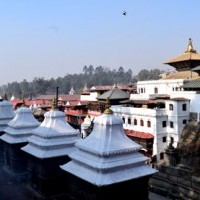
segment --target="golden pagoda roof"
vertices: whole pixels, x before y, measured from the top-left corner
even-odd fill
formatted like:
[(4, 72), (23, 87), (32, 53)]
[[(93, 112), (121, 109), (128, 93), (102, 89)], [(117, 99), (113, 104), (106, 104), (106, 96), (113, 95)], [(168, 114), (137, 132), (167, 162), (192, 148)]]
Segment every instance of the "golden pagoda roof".
[(200, 54), (198, 54), (196, 50), (194, 50), (192, 43), (191, 37), (190, 39), (189, 37), (189, 42), (187, 48), (184, 53), (178, 56), (174, 57), (170, 59), (165, 62), (164, 63), (164, 64), (168, 64), (174, 67), (178, 70), (182, 70), (189, 69), (193, 68), (199, 65), (200, 65)]
[(188, 71), (176, 71), (171, 73), (167, 76), (161, 79), (162, 80), (177, 79), (194, 79), (199, 78), (198, 73), (195, 72), (190, 70), (186, 70)]

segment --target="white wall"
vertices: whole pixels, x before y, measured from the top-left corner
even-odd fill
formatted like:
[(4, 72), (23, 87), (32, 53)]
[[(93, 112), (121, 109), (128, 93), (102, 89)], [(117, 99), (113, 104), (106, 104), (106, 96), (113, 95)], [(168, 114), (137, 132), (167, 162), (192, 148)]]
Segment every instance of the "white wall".
[[(174, 139), (174, 144), (175, 148), (180, 138), (181, 133), (184, 126), (183, 121), (184, 119), (189, 121), (190, 105), (188, 100), (163, 100), (166, 106), (162, 109), (153, 109), (143, 108), (127, 107), (120, 105), (116, 106), (112, 106), (111, 108), (115, 114), (122, 118), (123, 117), (125, 118), (124, 129), (128, 129), (147, 133), (151, 133), (154, 137), (153, 151), (153, 155), (158, 154), (165, 151), (166, 148), (170, 141), (170, 138), (173, 137)], [(182, 105), (186, 103), (187, 110), (183, 112)], [(144, 122), (144, 126), (140, 126), (140, 122), (141, 118)], [(151, 123), (151, 127), (147, 127), (147, 123), (148, 119)], [(169, 110), (169, 106), (171, 103), (173, 106), (173, 110)], [(170, 121), (173, 122), (173, 128), (170, 127)], [(128, 124), (128, 118), (132, 119), (131, 120), (131, 124)], [(138, 120), (137, 121), (137, 125), (134, 125), (134, 119)], [(166, 123), (166, 127), (163, 127), (163, 121), (167, 122)], [(163, 137), (166, 137), (166, 142), (163, 142)]]
[(190, 99), (190, 112), (195, 112), (200, 113), (200, 94), (196, 93), (198, 92), (192, 91), (180, 91), (182, 92), (178, 92), (171, 94), (171, 98), (182, 97), (188, 99)]
[[(142, 81), (138, 81), (137, 84), (137, 93), (139, 93), (141, 94), (141, 90), (143, 87), (143, 92), (142, 94), (146, 95), (149, 94), (155, 94), (154, 89), (155, 87), (158, 88), (158, 94), (168, 94), (176, 92), (176, 87), (178, 90), (182, 90), (180, 88), (183, 84), (184, 83), (184, 79), (176, 79), (172, 80), (158, 80)], [(173, 89), (174, 87), (174, 91)]]
[(97, 101), (97, 99), (96, 99), (98, 95), (98, 93), (96, 92), (90, 92), (90, 94), (88, 95), (84, 95), (84, 94), (80, 96), (80, 100), (83, 101), (85, 100), (90, 101)]

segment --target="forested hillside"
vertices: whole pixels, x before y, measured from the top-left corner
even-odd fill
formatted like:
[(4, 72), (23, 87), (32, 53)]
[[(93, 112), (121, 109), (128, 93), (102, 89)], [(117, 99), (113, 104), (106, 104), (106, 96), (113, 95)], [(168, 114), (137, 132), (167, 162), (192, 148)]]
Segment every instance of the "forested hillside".
[(164, 72), (158, 69), (154, 69), (149, 71), (144, 69), (140, 71), (137, 75), (133, 75), (132, 70), (128, 69), (126, 72), (122, 66), (117, 69), (112, 69), (105, 67), (99, 66), (95, 68), (92, 65), (88, 66), (84, 66), (82, 73), (76, 74), (67, 74), (62, 77), (48, 79), (48, 80), (43, 77), (37, 77), (32, 80), (34, 81), (29, 82), (25, 79), (21, 82), (15, 82), (9, 83), (0, 87), (0, 94), (2, 97), (6, 93), (9, 98), (13, 95), (17, 98), (25, 98), (34, 97), (38, 95), (45, 94), (56, 94), (56, 87), (59, 87), (59, 94), (68, 94), (72, 87), (78, 93), (83, 89), (86, 84), (88, 88), (95, 85), (104, 85), (123, 84), (134, 83), (141, 80), (155, 80), (160, 79), (160, 74)]

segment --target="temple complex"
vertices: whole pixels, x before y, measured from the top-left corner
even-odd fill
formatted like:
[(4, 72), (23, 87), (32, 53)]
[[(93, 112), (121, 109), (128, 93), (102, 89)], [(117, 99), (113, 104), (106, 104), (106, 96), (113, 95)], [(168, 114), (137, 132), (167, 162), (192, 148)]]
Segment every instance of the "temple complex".
[[(199, 121), (200, 120), (199, 115), (200, 111), (199, 106), (200, 95), (199, 97), (200, 81), (199, 76), (200, 54), (197, 54), (197, 52), (193, 47), (191, 39), (189, 39), (189, 43), (185, 53), (169, 60), (164, 63), (170, 65), (174, 67), (178, 72), (177, 73), (185, 74), (186, 76), (183, 80), (182, 84), (177, 87), (173, 87), (174, 91), (170, 93), (171, 96), (182, 97), (186, 97), (190, 100), (189, 105), (190, 111), (190, 115), (187, 122), (182, 129), (179, 139), (174, 146), (174, 139), (172, 137), (165, 149), (165, 154), (164, 159), (159, 161), (153, 165), (160, 171), (151, 177), (150, 182), (150, 186), (151, 190), (155, 191), (161, 194), (173, 199), (188, 200), (200, 200), (200, 170), (199, 166), (200, 162), (199, 149), (200, 130)], [(179, 126), (180, 122), (176, 125)], [(181, 116), (179, 113), (179, 119)], [(170, 80), (166, 78), (165, 80)]]

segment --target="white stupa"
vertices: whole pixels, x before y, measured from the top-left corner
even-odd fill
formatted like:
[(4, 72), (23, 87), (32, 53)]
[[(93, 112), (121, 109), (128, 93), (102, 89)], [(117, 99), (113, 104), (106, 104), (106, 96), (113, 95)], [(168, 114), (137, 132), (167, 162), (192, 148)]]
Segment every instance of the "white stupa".
[(51, 158), (60, 156), (64, 156), (69, 154), (75, 150), (74, 144), (79, 138), (78, 136), (79, 132), (69, 125), (66, 121), (64, 112), (63, 112), (56, 110), (52, 110), (47, 112), (46, 112), (44, 116), (45, 118), (41, 125), (37, 128), (33, 130), (33, 134), (28, 140), (28, 144), (22, 148), (22, 150), (38, 158), (42, 159), (47, 158)]
[(70, 95), (74, 95), (75, 94), (75, 90), (74, 90), (73, 86), (72, 86), (69, 92)]
[(15, 96), (13, 94), (10, 99), (10, 101), (11, 101), (15, 100)]
[(8, 123), (15, 117), (15, 113), (13, 109), (13, 106), (11, 102), (7, 100), (2, 100), (4, 101), (0, 101), (0, 132), (4, 131), (4, 130), (7, 126)]
[(84, 121), (81, 125), (81, 137), (83, 138), (87, 137), (87, 131), (90, 126), (91, 126), (92, 122), (91, 117), (88, 115), (87, 115), (84, 120)]
[(103, 115), (95, 118), (94, 122), (94, 126), (93, 130), (90, 135), (83, 140), (78, 141), (76, 144), (77, 151), (74, 151), (74, 153), (70, 154), (71, 161), (61, 166), (62, 169), (90, 183), (99, 187), (122, 182), (147, 176), (154, 174), (157, 171), (144, 163), (148, 159), (138, 152), (142, 147), (138, 144), (137, 144), (128, 138), (125, 134), (123, 128), (123, 120), (120, 118), (112, 114), (112, 110), (107, 107)]
[(3, 134), (0, 138), (6, 142), (11, 144), (15, 144), (27, 142), (29, 140), (27, 140), (32, 134), (32, 130), (38, 127), (40, 124), (35, 118), (32, 113), (32, 110), (29, 108), (23, 106), (17, 109), (15, 117), (8, 123), (8, 127), (4, 130), (5, 134)]

